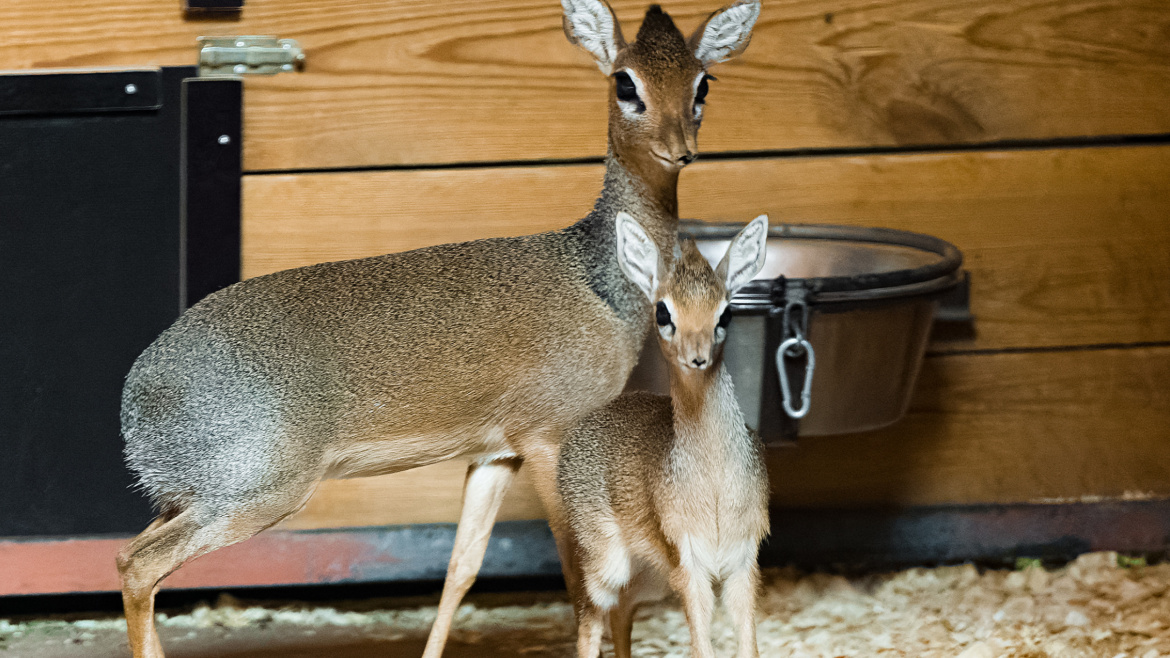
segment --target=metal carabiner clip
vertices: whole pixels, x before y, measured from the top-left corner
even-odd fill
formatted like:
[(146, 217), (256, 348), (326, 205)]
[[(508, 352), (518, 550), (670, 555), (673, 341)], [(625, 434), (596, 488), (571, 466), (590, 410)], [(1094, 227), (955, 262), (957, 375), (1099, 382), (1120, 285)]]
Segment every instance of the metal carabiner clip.
[[(802, 336), (794, 336), (782, 342), (776, 351), (776, 364), (779, 376), (784, 410), (792, 419), (799, 419), (807, 415), (810, 407), (811, 395), (811, 386), (815, 365), (815, 355), (811, 344)], [(795, 347), (802, 349), (807, 355), (806, 371), (800, 396), (802, 405), (798, 409), (793, 407), (787, 371), (784, 361), (788, 351)], [(796, 352), (792, 357), (799, 357), (801, 352)]]

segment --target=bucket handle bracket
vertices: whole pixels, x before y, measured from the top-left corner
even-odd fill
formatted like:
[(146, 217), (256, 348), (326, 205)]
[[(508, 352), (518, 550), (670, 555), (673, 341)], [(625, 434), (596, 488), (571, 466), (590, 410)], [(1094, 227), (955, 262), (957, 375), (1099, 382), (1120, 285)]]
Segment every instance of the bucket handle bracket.
[[(791, 419), (799, 419), (807, 415), (811, 404), (811, 386), (815, 368), (815, 353), (811, 343), (806, 339), (809, 317), (808, 297), (809, 292), (806, 287), (789, 283), (784, 292), (785, 302), (783, 313), (783, 335), (784, 339), (778, 347), (775, 356), (784, 410)], [(789, 380), (786, 361), (802, 358), (806, 358), (804, 380), (799, 394), (800, 406), (795, 406)]]

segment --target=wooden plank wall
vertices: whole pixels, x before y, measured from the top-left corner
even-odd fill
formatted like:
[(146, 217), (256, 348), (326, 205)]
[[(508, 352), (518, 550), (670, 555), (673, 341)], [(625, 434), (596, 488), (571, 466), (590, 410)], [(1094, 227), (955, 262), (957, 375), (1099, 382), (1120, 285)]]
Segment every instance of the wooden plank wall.
[[(1170, 496), (1170, 111), (1170, 14), (1163, 0), (885, 0), (767, 0), (753, 42), (743, 58), (718, 68), (700, 141), (703, 157), (681, 179), (682, 215), (714, 220), (743, 220), (765, 211), (778, 221), (886, 226), (930, 233), (955, 242), (966, 254), (978, 331), (972, 340), (933, 344), (909, 416), (893, 428), (868, 434), (812, 439), (769, 456), (776, 506), (820, 508)], [(417, 0), (250, 0), (238, 20), (184, 17), (177, 1), (7, 0), (0, 4), (0, 69), (193, 64), (198, 35), (271, 34), (299, 39), (308, 54), (305, 72), (246, 81), (243, 273), (252, 276), (299, 265), (480, 237), (520, 234), (568, 225), (588, 210), (600, 186), (605, 81), (585, 55), (565, 42), (556, 0), (427, 1)], [(456, 520), (464, 464), (452, 462), (387, 477), (325, 483), (303, 512), (285, 525), (301, 528)], [(717, 6), (709, 0), (667, 0), (666, 7), (686, 32)], [(503, 518), (536, 518), (542, 514), (529, 486), (511, 492)], [(628, 34), (634, 33), (644, 2), (614, 2)]]

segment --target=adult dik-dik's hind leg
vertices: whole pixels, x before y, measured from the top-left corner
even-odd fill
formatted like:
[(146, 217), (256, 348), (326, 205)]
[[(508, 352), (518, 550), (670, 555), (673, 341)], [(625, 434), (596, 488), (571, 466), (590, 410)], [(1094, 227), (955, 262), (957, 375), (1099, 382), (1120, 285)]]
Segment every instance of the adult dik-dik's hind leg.
[(123, 599), (127, 623), (128, 639), (134, 658), (163, 658), (164, 654), (154, 623), (154, 600), (161, 581), (190, 559), (247, 539), (296, 511), (307, 499), (312, 487), (307, 487), (305, 492), (275, 502), (270, 499), (258, 501), (246, 507), (218, 513), (192, 506), (169, 519), (158, 518), (118, 553), (117, 564), (122, 580)]
[(522, 462), (519, 456), (484, 462), (473, 462), (469, 467), (465, 483), (462, 509), (437, 615), (426, 644), (423, 658), (438, 658), (442, 655), (454, 615), (461, 601), (474, 581), (484, 558), (491, 531), (504, 496)]
[(146, 587), (152, 576), (137, 573), (126, 573), (134, 567), (134, 556), (150, 550), (152, 543), (154, 551), (166, 551), (167, 547), (162, 544), (158, 534), (168, 532), (161, 529), (176, 521), (176, 517), (168, 518), (159, 516), (128, 545), (122, 549), (117, 557), (117, 565), (123, 579), (123, 598), (129, 643), (134, 656), (147, 656), (151, 658), (164, 655), (153, 623), (154, 609), (154, 596), (157, 591), (157, 584), (166, 574), (159, 576), (151, 587)]

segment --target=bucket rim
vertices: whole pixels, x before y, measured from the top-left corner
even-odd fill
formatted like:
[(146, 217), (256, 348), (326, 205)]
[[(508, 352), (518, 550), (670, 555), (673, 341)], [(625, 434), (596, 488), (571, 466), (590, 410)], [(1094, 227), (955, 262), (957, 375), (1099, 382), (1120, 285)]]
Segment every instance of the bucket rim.
[[(913, 297), (946, 291), (958, 283), (963, 257), (961, 251), (951, 243), (935, 236), (898, 229), (821, 224), (783, 223), (770, 226), (768, 238), (854, 242), (905, 247), (933, 253), (939, 256), (938, 261), (920, 267), (880, 272), (849, 275), (801, 278), (797, 277), (753, 281), (735, 295), (754, 306), (761, 301), (760, 297), (769, 293), (775, 281), (798, 282), (808, 290), (811, 303), (824, 303)], [(679, 225), (679, 237), (699, 239), (729, 239), (747, 223), (733, 222), (707, 222), (684, 218)]]

